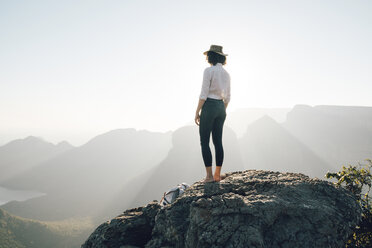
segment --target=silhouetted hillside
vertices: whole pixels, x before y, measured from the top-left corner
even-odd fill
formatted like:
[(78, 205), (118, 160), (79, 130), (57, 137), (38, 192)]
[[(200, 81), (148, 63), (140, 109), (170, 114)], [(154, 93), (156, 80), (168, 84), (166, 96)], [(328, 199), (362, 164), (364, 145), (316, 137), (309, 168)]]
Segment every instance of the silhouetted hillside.
[(246, 134), (240, 139), (240, 143), (245, 164), (247, 168), (254, 169), (279, 171), (294, 172), (299, 172), (313, 177), (324, 178), (324, 175), (330, 170), (334, 168), (320, 158), (308, 147), (291, 134), (273, 119), (267, 116), (264, 116), (250, 125), (248, 127)]
[[(150, 199), (160, 199), (163, 193), (178, 184), (184, 182), (191, 184), (205, 177), (205, 169), (200, 152), (200, 144), (198, 130), (197, 126), (188, 126), (179, 129), (174, 132), (172, 138), (173, 146), (166, 159), (157, 166), (151, 175), (148, 181), (146, 181), (139, 195), (142, 199), (134, 199), (132, 205), (142, 205)], [(223, 172), (241, 170), (245, 169), (243, 163), (239, 149), (238, 141), (235, 133), (229, 128), (224, 127), (223, 140), (225, 153), (229, 155), (225, 157), (223, 168)], [(214, 151), (213, 153), (213, 167), (215, 164)], [(214, 149), (213, 144), (210, 145), (212, 152)]]
[(288, 108), (242, 108), (236, 110), (229, 113), (226, 119), (226, 125), (232, 128), (236, 134), (240, 139), (245, 133), (248, 125), (259, 119), (265, 115), (267, 115), (275, 120), (280, 123), (284, 122), (286, 118), (287, 113), (292, 109)]
[[(72, 217), (91, 216), (98, 220), (107, 219), (116, 215), (128, 208), (142, 205), (154, 199), (160, 200), (164, 192), (178, 184), (184, 182), (191, 184), (203, 178), (205, 174), (200, 148), (198, 126), (185, 126), (172, 133), (156, 133), (131, 129), (119, 129), (97, 136), (81, 147), (71, 148), (66, 142), (56, 146), (65, 151), (47, 159), (35, 152), (28, 156), (18, 156), (17, 151), (9, 149), (22, 141), (10, 142), (4, 157), (9, 156), (20, 161), (42, 161), (33, 165), (26, 164), (27, 170), (10, 179), (3, 180), (1, 185), (10, 188), (41, 191), (47, 195), (22, 202), (10, 202), (3, 206), (6, 210), (19, 216), (44, 220), (60, 220)], [(288, 115), (288, 119), (282, 124), (267, 116), (254, 120), (249, 115), (243, 116), (240, 124), (238, 116), (231, 117), (238, 126), (242, 127), (246, 121), (252, 121), (247, 127), (243, 137), (238, 139), (234, 131), (225, 125), (224, 134), (225, 161), (222, 172), (250, 169), (259, 169), (279, 171), (300, 172), (313, 177), (323, 178), (327, 170), (334, 171), (343, 163), (359, 161), (372, 156), (372, 143), (371, 108), (355, 107), (318, 106), (313, 107), (298, 105)], [(30, 151), (36, 149), (37, 145), (29, 147)]]
[(78, 247), (83, 242), (85, 237), (91, 232), (93, 227), (92, 223), (80, 220), (79, 223), (74, 222), (48, 223), (32, 220), (21, 218), (10, 214), (1, 209), (0, 210), (0, 248), (55, 248)]
[(329, 164), (339, 167), (344, 164), (353, 163), (356, 161), (361, 161), (372, 156), (372, 107), (336, 106), (318, 106), (312, 107), (304, 105), (297, 105), (288, 113), (286, 122), (283, 125), (288, 131), (309, 147), (320, 157)]
[(73, 148), (69, 143), (65, 141), (55, 145), (51, 143), (45, 141), (36, 137), (30, 136), (23, 139), (18, 139), (10, 142), (5, 145), (0, 147), (0, 181), (10, 178), (20, 173), (24, 172), (33, 167), (47, 160), (52, 158), (57, 155), (67, 151)]
[(160, 162), (167, 154), (171, 145), (171, 133), (156, 133), (145, 131), (137, 131), (133, 129), (120, 129), (103, 134), (96, 137), (83, 146), (71, 150), (40, 165), (25, 173), (5, 182), (5, 187), (37, 190), (47, 194), (44, 196), (28, 200), (24, 202), (10, 202), (2, 207), (8, 211), (23, 217), (45, 220), (58, 220), (76, 216), (91, 216), (101, 209), (107, 200), (112, 198), (125, 184), (129, 179), (146, 171)]
[[(111, 212), (115, 215), (124, 209), (131, 207), (139, 206), (148, 202), (154, 199), (160, 200), (164, 192), (174, 187), (178, 184), (184, 182), (191, 184), (205, 177), (205, 169), (201, 155), (198, 126), (187, 126), (176, 130), (172, 136), (172, 142), (173, 146), (168, 155), (162, 162), (148, 172), (141, 175), (136, 178), (123, 187), (121, 191), (111, 202), (109, 206), (111, 210), (105, 212)], [(245, 169), (242, 160), (236, 135), (229, 127), (224, 127), (223, 141), (225, 153), (229, 155), (225, 157), (223, 168), (223, 172), (241, 170)], [(212, 143), (210, 146), (214, 157), (214, 148)], [(215, 165), (215, 159), (213, 156), (213, 165)]]

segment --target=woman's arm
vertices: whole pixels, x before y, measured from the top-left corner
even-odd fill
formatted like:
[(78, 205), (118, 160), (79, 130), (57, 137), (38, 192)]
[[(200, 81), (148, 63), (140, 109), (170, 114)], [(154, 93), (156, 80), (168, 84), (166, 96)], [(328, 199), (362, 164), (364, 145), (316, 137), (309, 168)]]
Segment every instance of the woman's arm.
[(227, 109), (227, 107), (230, 101), (231, 93), (230, 75), (228, 74), (227, 88), (226, 97), (224, 101), (225, 109)]
[(205, 100), (203, 99), (199, 99), (198, 105), (196, 110), (195, 117), (195, 122), (198, 126), (200, 123), (200, 113), (201, 109), (203, 106), (205, 102)]
[(209, 91), (210, 84), (211, 78), (209, 67), (204, 70), (203, 77), (203, 79), (201, 91), (199, 98), (199, 100), (195, 115), (195, 122), (198, 126), (200, 123), (200, 112), (207, 98)]

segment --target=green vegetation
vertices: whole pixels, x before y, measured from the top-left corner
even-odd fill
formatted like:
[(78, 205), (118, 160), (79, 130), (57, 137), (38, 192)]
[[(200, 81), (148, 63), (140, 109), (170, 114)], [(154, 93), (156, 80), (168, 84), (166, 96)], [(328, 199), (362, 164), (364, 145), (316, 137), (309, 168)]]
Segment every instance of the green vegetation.
[(0, 208), (0, 248), (47, 248), (54, 247), (52, 248), (78, 247), (82, 244), (94, 228), (94, 224), (88, 219), (71, 219), (63, 221), (53, 222), (44, 222), (21, 218), (11, 215)]
[(346, 247), (372, 247), (372, 210), (370, 192), (372, 180), (371, 171), (372, 165), (372, 161), (369, 159), (367, 159), (367, 164), (360, 164), (359, 162), (357, 166), (350, 165), (347, 167), (343, 166), (341, 171), (334, 173), (327, 173), (326, 176), (328, 178), (334, 178), (338, 180), (335, 184), (339, 186), (342, 186), (353, 193), (356, 197), (358, 201), (362, 208), (362, 219), (358, 226), (355, 227), (353, 234), (349, 238), (346, 244)]

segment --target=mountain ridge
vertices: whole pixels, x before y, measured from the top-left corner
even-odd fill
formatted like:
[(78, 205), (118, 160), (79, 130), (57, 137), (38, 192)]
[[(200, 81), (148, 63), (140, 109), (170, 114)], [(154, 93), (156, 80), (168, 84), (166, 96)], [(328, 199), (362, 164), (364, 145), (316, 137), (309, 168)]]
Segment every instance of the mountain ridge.
[(24, 172), (39, 164), (44, 162), (68, 151), (74, 148), (72, 145), (65, 141), (55, 145), (40, 138), (33, 136), (29, 136), (22, 139), (17, 139), (10, 142), (0, 147), (0, 182), (15, 176)]

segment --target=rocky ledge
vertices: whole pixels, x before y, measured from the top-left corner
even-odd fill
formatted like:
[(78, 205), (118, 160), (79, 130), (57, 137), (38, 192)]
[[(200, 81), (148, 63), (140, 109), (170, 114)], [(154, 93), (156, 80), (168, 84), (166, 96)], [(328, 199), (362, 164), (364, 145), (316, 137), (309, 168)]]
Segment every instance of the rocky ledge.
[(162, 208), (155, 201), (146, 206), (125, 211), (123, 214), (99, 226), (81, 247), (85, 248), (108, 247), (112, 248), (137, 247), (157, 248), (164, 247), (187, 247), (191, 248), (218, 247), (224, 248), (235, 247), (342, 247), (352, 228), (360, 221), (361, 210), (359, 205), (351, 194), (342, 188), (337, 188), (330, 183), (322, 180), (310, 178), (302, 174), (248, 170), (248, 171), (228, 173), (226, 178), (218, 183), (195, 183), (180, 197), (172, 204)]

